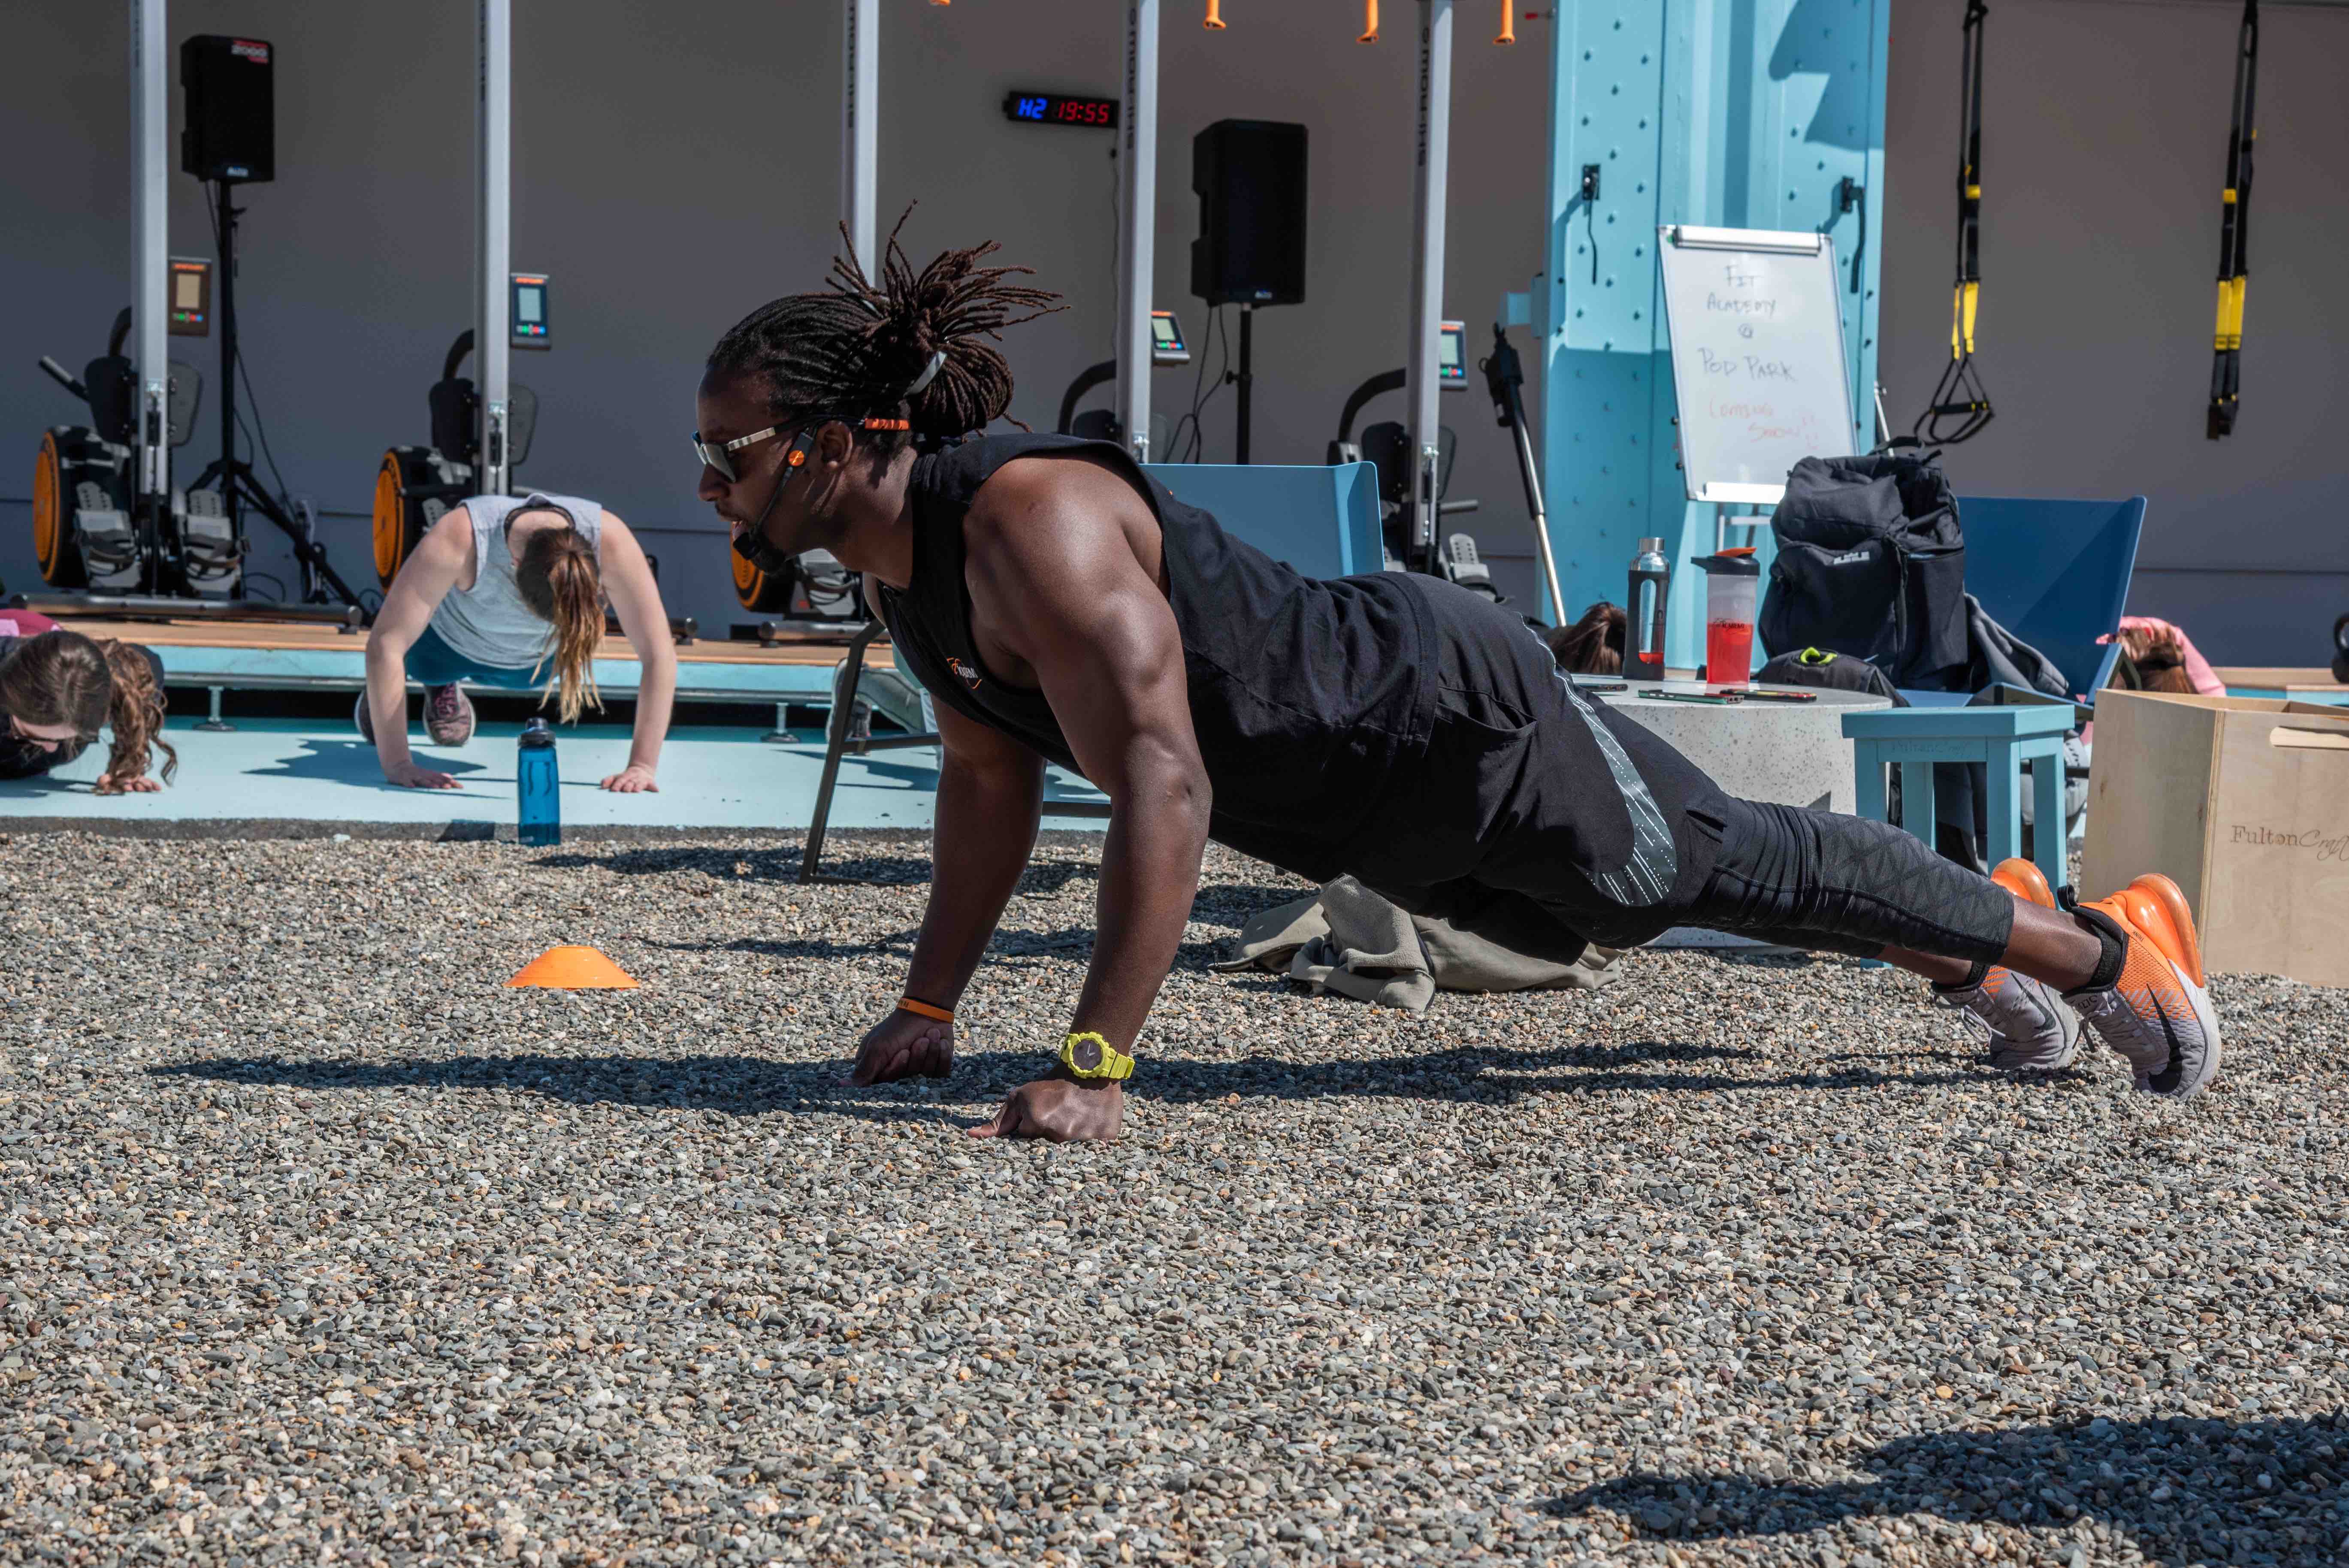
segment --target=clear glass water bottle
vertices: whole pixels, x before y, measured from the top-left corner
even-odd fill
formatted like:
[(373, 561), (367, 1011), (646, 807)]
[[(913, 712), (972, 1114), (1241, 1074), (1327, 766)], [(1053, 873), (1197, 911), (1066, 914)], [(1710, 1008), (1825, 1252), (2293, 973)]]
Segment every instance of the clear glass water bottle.
[(519, 841), (525, 846), (560, 845), (561, 838), (556, 738), (545, 717), (533, 717), (525, 725), (518, 739), (518, 763)]

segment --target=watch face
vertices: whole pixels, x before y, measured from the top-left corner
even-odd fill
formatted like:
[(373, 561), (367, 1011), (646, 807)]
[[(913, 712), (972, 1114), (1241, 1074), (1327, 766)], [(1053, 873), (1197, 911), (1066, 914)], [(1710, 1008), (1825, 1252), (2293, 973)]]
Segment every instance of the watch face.
[(1076, 1041), (1071, 1049), (1072, 1062), (1077, 1070), (1087, 1073), (1096, 1070), (1102, 1065), (1103, 1052), (1101, 1041), (1090, 1038)]

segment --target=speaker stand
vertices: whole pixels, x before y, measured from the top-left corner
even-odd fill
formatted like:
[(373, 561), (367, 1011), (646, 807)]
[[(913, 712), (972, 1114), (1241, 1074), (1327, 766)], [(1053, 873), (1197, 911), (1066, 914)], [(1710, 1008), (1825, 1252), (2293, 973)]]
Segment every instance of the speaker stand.
[(220, 393), (222, 455), (188, 487), (199, 490), (217, 478), (233, 539), (243, 542), (242, 514), (246, 509), (258, 513), (287, 536), (300, 569), (303, 603), (326, 603), (337, 597), (346, 604), (365, 610), (357, 596), (334, 570), (307, 518), (296, 520), (284, 510), (246, 463), (235, 458), (238, 331), (234, 304), (235, 230), (239, 211), (233, 203), (233, 181), (216, 181), (219, 253), (216, 282), (221, 349)]
[(1244, 466), (1250, 463), (1252, 409), (1252, 325), (1255, 307), (1247, 303), (1239, 305), (1240, 326), (1237, 367), (1231, 378), (1237, 387), (1236, 462)]

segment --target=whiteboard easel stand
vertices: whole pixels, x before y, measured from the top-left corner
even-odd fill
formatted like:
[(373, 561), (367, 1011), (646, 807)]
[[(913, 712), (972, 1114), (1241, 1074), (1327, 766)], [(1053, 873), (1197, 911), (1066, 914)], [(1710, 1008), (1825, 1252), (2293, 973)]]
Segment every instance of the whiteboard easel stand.
[[(1752, 231), (1671, 224), (1660, 226), (1661, 245), (1682, 251), (1707, 250), (1746, 253), (1822, 257), (1831, 276), (1835, 273), (1832, 241), (1823, 234), (1795, 232)], [(1783, 500), (1785, 484), (1700, 479), (1684, 436), (1683, 446), (1688, 499), (1715, 507), (1715, 552), (1728, 547), (1728, 531), (1742, 528), (1751, 535), (1772, 520), (1768, 511), (1753, 511), (1732, 517), (1730, 507), (1775, 507)], [(1835, 325), (1837, 363), (1846, 359), (1840, 310), (1828, 313)], [(1851, 424), (1847, 405), (1838, 428), (1848, 429)], [(1669, 332), (1671, 290), (1664, 290)], [(1845, 390), (1837, 381), (1838, 397)], [(1880, 395), (1878, 416), (1881, 423)]]

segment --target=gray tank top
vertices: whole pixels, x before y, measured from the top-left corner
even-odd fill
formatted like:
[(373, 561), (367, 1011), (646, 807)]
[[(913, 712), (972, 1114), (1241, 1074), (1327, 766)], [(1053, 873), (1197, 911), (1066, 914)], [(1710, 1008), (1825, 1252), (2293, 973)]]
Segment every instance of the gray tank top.
[(552, 505), (570, 513), (576, 529), (600, 557), (601, 508), (596, 502), (580, 498), (533, 492), (526, 497), (475, 496), (463, 502), (473, 527), (476, 572), (471, 588), (451, 588), (433, 614), (429, 627), (459, 656), (495, 669), (529, 669), (552, 654), (555, 634), (551, 624), (539, 618), (522, 599), (515, 580), (515, 563), (507, 541), (506, 521), (515, 512)]

